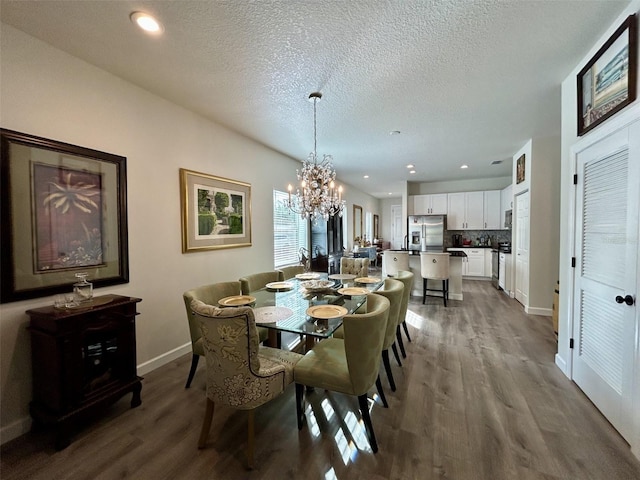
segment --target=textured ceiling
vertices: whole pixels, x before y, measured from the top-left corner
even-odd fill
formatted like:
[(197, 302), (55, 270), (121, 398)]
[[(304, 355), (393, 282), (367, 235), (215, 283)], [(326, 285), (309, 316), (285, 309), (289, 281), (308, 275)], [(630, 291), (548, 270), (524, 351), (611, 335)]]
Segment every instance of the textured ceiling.
[[(252, 1), (242, 0), (208, 1), (15, 1), (0, 0), (1, 21), (300, 161), (313, 149), (313, 104), (306, 101), (310, 92), (321, 91), (324, 99), (318, 104), (318, 154), (332, 154), (339, 179), (380, 198), (399, 193), (403, 181), (440, 181), (507, 176), (511, 174), (511, 156), (530, 138), (560, 134), (560, 84), (629, 2), (608, 1), (448, 0), (349, 1), (327, 0)], [(151, 37), (134, 28), (128, 14), (139, 9), (155, 15), (166, 27), (163, 36)], [(418, 173), (410, 175), (404, 165), (413, 162)], [(505, 160), (501, 166), (489, 166), (495, 160)], [(463, 163), (470, 165), (466, 171), (458, 167)], [(400, 135), (389, 135), (392, 130), (402, 131)]]

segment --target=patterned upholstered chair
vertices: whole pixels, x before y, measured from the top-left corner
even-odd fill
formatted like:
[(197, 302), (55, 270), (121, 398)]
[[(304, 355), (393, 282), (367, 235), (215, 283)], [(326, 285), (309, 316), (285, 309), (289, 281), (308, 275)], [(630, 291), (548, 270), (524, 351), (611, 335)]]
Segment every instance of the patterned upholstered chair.
[(296, 385), (296, 400), (298, 423), (298, 428), (302, 429), (305, 416), (304, 411), (304, 386), (316, 387), (351, 395), (357, 396), (367, 435), (373, 452), (377, 452), (378, 448), (368, 409), (367, 392), (375, 383), (386, 407), (386, 400), (382, 391), (379, 373), (380, 358), (382, 350), (388, 318), (390, 304), (388, 298), (372, 293), (367, 296), (368, 313), (346, 315), (343, 322), (344, 328), (344, 339), (332, 338), (322, 340), (297, 363), (294, 369), (294, 377)]
[(284, 279), (284, 275), (282, 271), (279, 270), (269, 271), (244, 276), (239, 279), (241, 287), (241, 291), (243, 295), (246, 295), (253, 291), (255, 291), (265, 287), (267, 283), (285, 280)]
[[(240, 294), (240, 282), (236, 281), (234, 282), (222, 282), (206, 285), (184, 292), (183, 296), (186, 312), (188, 318), (190, 334), (192, 345), (192, 360), (190, 370), (185, 388), (189, 388), (196, 372), (200, 356), (204, 356), (204, 351), (202, 345), (202, 335), (200, 331), (200, 327), (194, 319), (191, 308), (191, 302), (195, 299), (211, 305), (217, 305), (218, 301), (225, 297)], [(267, 339), (268, 335), (268, 330), (263, 327), (258, 327), (258, 331), (261, 342)]]
[(253, 468), (254, 438), (254, 414), (255, 408), (282, 394), (288, 385), (292, 383), (294, 366), (303, 356), (294, 352), (260, 346), (253, 310), (249, 307), (221, 308), (195, 300), (191, 303), (195, 319), (201, 329), (207, 368), (206, 397), (206, 411), (198, 444), (198, 448), (204, 448), (209, 432), (216, 403), (227, 405), (233, 408), (248, 411), (248, 421), (247, 460), (249, 468)]
[(283, 280), (286, 280), (295, 277), (296, 275), (304, 273), (304, 267), (301, 265), (295, 265), (293, 266), (282, 267), (278, 270), (283, 273)]
[(342, 257), (340, 263), (340, 274), (352, 274), (357, 276), (355, 277), (364, 277), (368, 276), (368, 269), (370, 261), (369, 258), (360, 258)]
[(396, 338), (403, 357), (406, 358), (406, 353), (404, 347), (400, 330), (400, 325), (402, 325), (406, 336), (409, 342), (411, 342), (411, 340), (406, 322), (406, 318), (414, 276), (413, 272), (407, 271), (398, 271), (394, 278), (404, 283), (403, 300), (401, 308), (399, 313), (397, 330), (396, 331)]

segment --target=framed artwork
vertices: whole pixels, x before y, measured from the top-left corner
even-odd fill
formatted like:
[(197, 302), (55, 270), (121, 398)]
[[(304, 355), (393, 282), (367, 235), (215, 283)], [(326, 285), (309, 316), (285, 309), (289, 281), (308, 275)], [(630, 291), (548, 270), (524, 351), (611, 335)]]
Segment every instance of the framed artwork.
[(182, 253), (206, 250), (251, 246), (251, 184), (185, 169), (180, 169), (181, 204), (182, 220)]
[(124, 157), (0, 128), (1, 210), (2, 262), (0, 294), (2, 303), (71, 292), (76, 273), (84, 272), (95, 287), (125, 283), (129, 282), (126, 177), (126, 158)]
[(517, 159), (516, 164), (516, 184), (519, 184), (525, 181), (525, 154), (523, 154)]
[(636, 15), (630, 15), (614, 33), (580, 72), (577, 76), (578, 123), (577, 134), (581, 136), (607, 119), (634, 101), (636, 97), (637, 59), (637, 24)]

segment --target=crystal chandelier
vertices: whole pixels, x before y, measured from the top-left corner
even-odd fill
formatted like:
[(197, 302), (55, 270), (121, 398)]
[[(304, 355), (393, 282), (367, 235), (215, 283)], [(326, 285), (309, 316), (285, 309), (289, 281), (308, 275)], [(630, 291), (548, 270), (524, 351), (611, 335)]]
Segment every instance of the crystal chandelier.
[(289, 183), (287, 205), (290, 210), (299, 215), (304, 219), (308, 218), (314, 223), (321, 217), (326, 221), (332, 216), (337, 215), (341, 216), (346, 202), (342, 198), (342, 186), (336, 188), (335, 183), (336, 173), (332, 164), (332, 156), (324, 155), (322, 161), (318, 163), (317, 152), (317, 141), (316, 108), (317, 102), (322, 98), (322, 94), (318, 92), (309, 94), (309, 100), (314, 102), (314, 149), (304, 163), (301, 169), (297, 170), (297, 177), (300, 182), (300, 187), (296, 189), (296, 194), (292, 196), (293, 186)]

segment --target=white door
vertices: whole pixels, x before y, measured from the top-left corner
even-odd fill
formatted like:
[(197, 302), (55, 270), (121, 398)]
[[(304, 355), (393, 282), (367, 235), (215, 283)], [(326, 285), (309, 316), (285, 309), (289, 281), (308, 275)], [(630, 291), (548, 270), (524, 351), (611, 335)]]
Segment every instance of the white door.
[(515, 197), (516, 213), (516, 217), (515, 252), (516, 256), (515, 267), (515, 297), (523, 306), (528, 307), (529, 277), (529, 247), (530, 235), (529, 192), (527, 191)]
[[(638, 187), (640, 183), (639, 153), (630, 156), (629, 142), (636, 142), (636, 150), (640, 141), (640, 120), (633, 125), (603, 139), (577, 154), (577, 169), (575, 245), (576, 266), (574, 287), (573, 364), (573, 379), (620, 433), (631, 443), (633, 425), (632, 398), (637, 284), (638, 246)], [(629, 305), (623, 300), (629, 298)]]
[(392, 234), (391, 243), (391, 249), (399, 249), (404, 247), (403, 242), (403, 234), (402, 209), (401, 205), (392, 205), (391, 208), (391, 230)]

